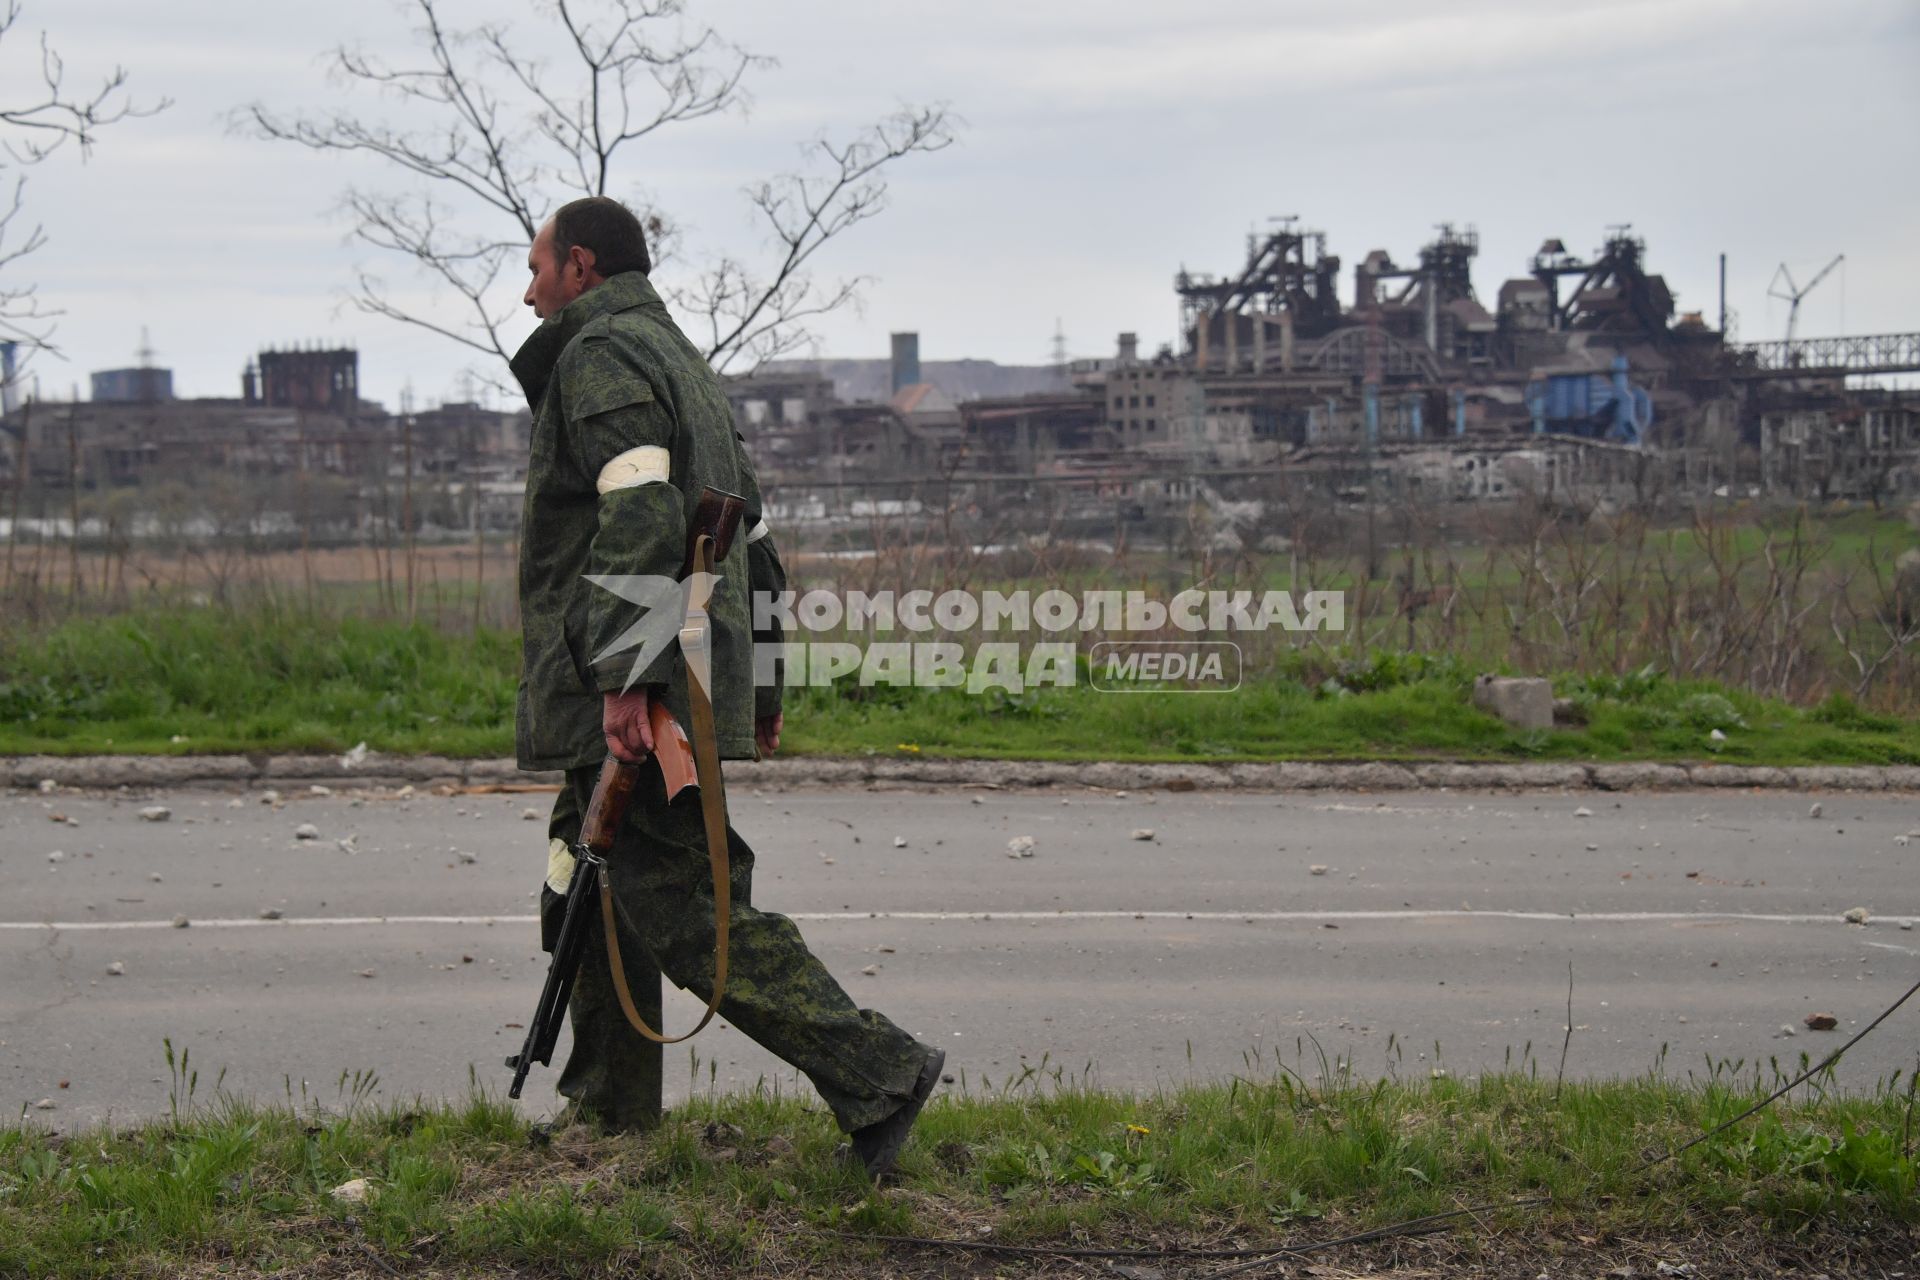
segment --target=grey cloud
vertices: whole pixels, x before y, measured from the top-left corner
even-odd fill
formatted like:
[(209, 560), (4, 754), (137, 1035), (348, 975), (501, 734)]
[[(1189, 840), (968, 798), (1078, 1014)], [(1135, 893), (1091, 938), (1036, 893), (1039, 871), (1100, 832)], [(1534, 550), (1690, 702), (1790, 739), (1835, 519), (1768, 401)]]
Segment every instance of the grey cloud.
[[(1920, 135), (1892, 124), (1920, 118), (1920, 12), (1900, 0), (1536, 4), (1325, 3), (977, 0), (966, 6), (774, 0), (692, 0), (693, 11), (782, 65), (757, 79), (750, 115), (700, 123), (646, 152), (621, 189), (651, 193), (705, 245), (739, 246), (751, 235), (736, 194), (746, 180), (792, 163), (795, 144), (823, 128), (859, 124), (902, 100), (949, 99), (973, 124), (956, 149), (901, 167), (889, 211), (822, 259), (822, 275), (876, 275), (864, 312), (832, 316), (818, 328), (834, 354), (884, 354), (889, 328), (920, 327), (933, 354), (1039, 361), (1056, 316), (1089, 354), (1126, 327), (1151, 344), (1172, 338), (1172, 271), (1235, 268), (1246, 232), (1272, 213), (1299, 213), (1351, 261), (1377, 244), (1408, 256), (1442, 217), (1481, 225), (1480, 287), (1491, 291), (1550, 233), (1587, 248), (1608, 221), (1633, 220), (1689, 307), (1711, 306), (1714, 254), (1732, 253), (1734, 298), (1748, 336), (1764, 336), (1772, 265), (1849, 252), (1849, 275), (1809, 300), (1806, 323), (1866, 331), (1913, 327), (1920, 272), (1905, 213), (1920, 202)], [(172, 112), (104, 134), (92, 164), (51, 163), (28, 192), (54, 240), (31, 265), (49, 303), (68, 310), (60, 335), (73, 364), (43, 366), (49, 387), (130, 360), (143, 322), (186, 392), (225, 395), (255, 345), (308, 338), (358, 341), (365, 385), (391, 403), (409, 380), (425, 400), (458, 394), (462, 352), (337, 306), (357, 264), (379, 268), (401, 289), (419, 288), (411, 271), (346, 244), (333, 208), (348, 183), (388, 185), (388, 177), (348, 161), (280, 149), (230, 133), (225, 113), (256, 97), (288, 107), (337, 101), (318, 56), (341, 41), (397, 50), (403, 20), (386, 0), (341, 0), (325, 5), (29, 0), (27, 25), (45, 25), (77, 73), (124, 62), (137, 89), (178, 99)], [(475, 2), (467, 10), (528, 22), (525, 6)]]

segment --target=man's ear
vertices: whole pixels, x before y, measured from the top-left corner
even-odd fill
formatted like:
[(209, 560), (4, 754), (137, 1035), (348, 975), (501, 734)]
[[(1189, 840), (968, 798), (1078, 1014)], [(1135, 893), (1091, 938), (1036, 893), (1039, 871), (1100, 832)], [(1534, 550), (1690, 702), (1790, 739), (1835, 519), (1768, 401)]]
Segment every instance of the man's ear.
[(593, 251), (582, 246), (576, 245), (569, 249), (569, 263), (578, 269), (583, 279), (590, 278), (595, 272), (596, 255)]

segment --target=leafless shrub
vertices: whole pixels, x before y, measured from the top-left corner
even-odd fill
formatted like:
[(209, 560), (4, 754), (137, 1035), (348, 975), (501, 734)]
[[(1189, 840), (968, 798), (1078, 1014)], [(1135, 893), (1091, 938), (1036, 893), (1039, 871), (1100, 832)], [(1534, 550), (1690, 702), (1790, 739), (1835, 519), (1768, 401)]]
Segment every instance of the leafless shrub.
[[(502, 329), (520, 300), (500, 275), (526, 249), (549, 210), (573, 197), (611, 194), (635, 174), (632, 157), (649, 139), (670, 127), (746, 107), (746, 78), (773, 61), (726, 41), (713, 28), (686, 25), (684, 0), (547, 0), (533, 9), (541, 28), (534, 42), (504, 25), (454, 26), (444, 0), (410, 0), (418, 61), (396, 62), (342, 45), (329, 60), (346, 88), (401, 102), (411, 123), (403, 128), (364, 108), (301, 114), (255, 102), (234, 123), (257, 136), (322, 152), (364, 155), (383, 162), (409, 185), (402, 191), (349, 189), (342, 203), (359, 242), (423, 271), (447, 305), (422, 307), (401, 299), (378, 271), (361, 271), (348, 295), (352, 305), (372, 315), (431, 331), (483, 357), (481, 375), (502, 384), (509, 355)], [(745, 193), (765, 240), (765, 255), (732, 252), (661, 278), (664, 294), (716, 370), (761, 363), (807, 342), (806, 322), (855, 299), (859, 278), (826, 283), (812, 275), (813, 259), (825, 245), (884, 209), (888, 167), (908, 155), (940, 150), (952, 142), (957, 121), (943, 106), (909, 106), (846, 138), (816, 137), (804, 147), (801, 168), (753, 183)], [(680, 229), (658, 209), (640, 211), (659, 264), (679, 256)], [(537, 38), (550, 38), (562, 51), (556, 67), (539, 56)]]

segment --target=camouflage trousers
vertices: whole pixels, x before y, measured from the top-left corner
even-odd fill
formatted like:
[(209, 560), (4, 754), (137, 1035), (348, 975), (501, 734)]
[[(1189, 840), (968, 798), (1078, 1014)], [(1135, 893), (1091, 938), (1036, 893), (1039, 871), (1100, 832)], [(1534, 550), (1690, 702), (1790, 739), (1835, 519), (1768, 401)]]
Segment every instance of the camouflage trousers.
[[(731, 869), (730, 970), (718, 1016), (806, 1075), (846, 1132), (882, 1120), (908, 1100), (930, 1051), (879, 1013), (859, 1008), (806, 945), (793, 921), (750, 904), (754, 851), (729, 827)], [(658, 769), (646, 768), (608, 859), (622, 955), (649, 958), (670, 981), (704, 1000), (711, 994), (714, 956), (712, 881), (698, 796), (689, 789), (669, 805)], [(596, 909), (570, 1003), (573, 1046), (556, 1087), (561, 1094), (611, 1128), (635, 1127), (651, 1120), (630, 1087), (648, 1042), (628, 1025), (611, 986), (600, 915)], [(572, 845), (600, 768), (570, 770), (550, 820), (549, 837)], [(550, 951), (566, 901), (548, 885), (541, 893), (543, 946)]]

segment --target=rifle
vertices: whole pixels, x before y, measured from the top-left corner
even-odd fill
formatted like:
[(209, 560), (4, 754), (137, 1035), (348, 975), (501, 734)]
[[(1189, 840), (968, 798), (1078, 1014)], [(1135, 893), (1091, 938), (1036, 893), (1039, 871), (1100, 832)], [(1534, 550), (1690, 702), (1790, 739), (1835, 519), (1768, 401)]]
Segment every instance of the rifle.
[[(647, 1027), (633, 1006), (615, 936), (606, 858), (644, 766), (609, 755), (604, 761), (572, 852), (574, 860), (562, 921), (543, 988), (520, 1052), (505, 1061), (515, 1071), (507, 1096), (517, 1100), (533, 1062), (549, 1066), (585, 946), (591, 899), (598, 888), (609, 960), (617, 996), (629, 1021), (642, 1033), (661, 1043), (672, 1042)], [(708, 677), (705, 600), (697, 595), (689, 604), (688, 625), (680, 634), (690, 662), (702, 664), (698, 679), (688, 679), (695, 722), (705, 738), (697, 750), (660, 698), (651, 699), (648, 714), (655, 745), (652, 757), (659, 765), (668, 802), (690, 785), (700, 785), (714, 879), (716, 915), (716, 965), (712, 999), (699, 1025), (678, 1040), (688, 1038), (707, 1025), (720, 1001), (725, 983), (730, 896), (724, 811), (709, 695), (702, 682)], [(709, 487), (703, 491), (690, 523), (683, 577), (698, 568), (709, 574), (725, 558), (745, 507), (744, 498)]]

